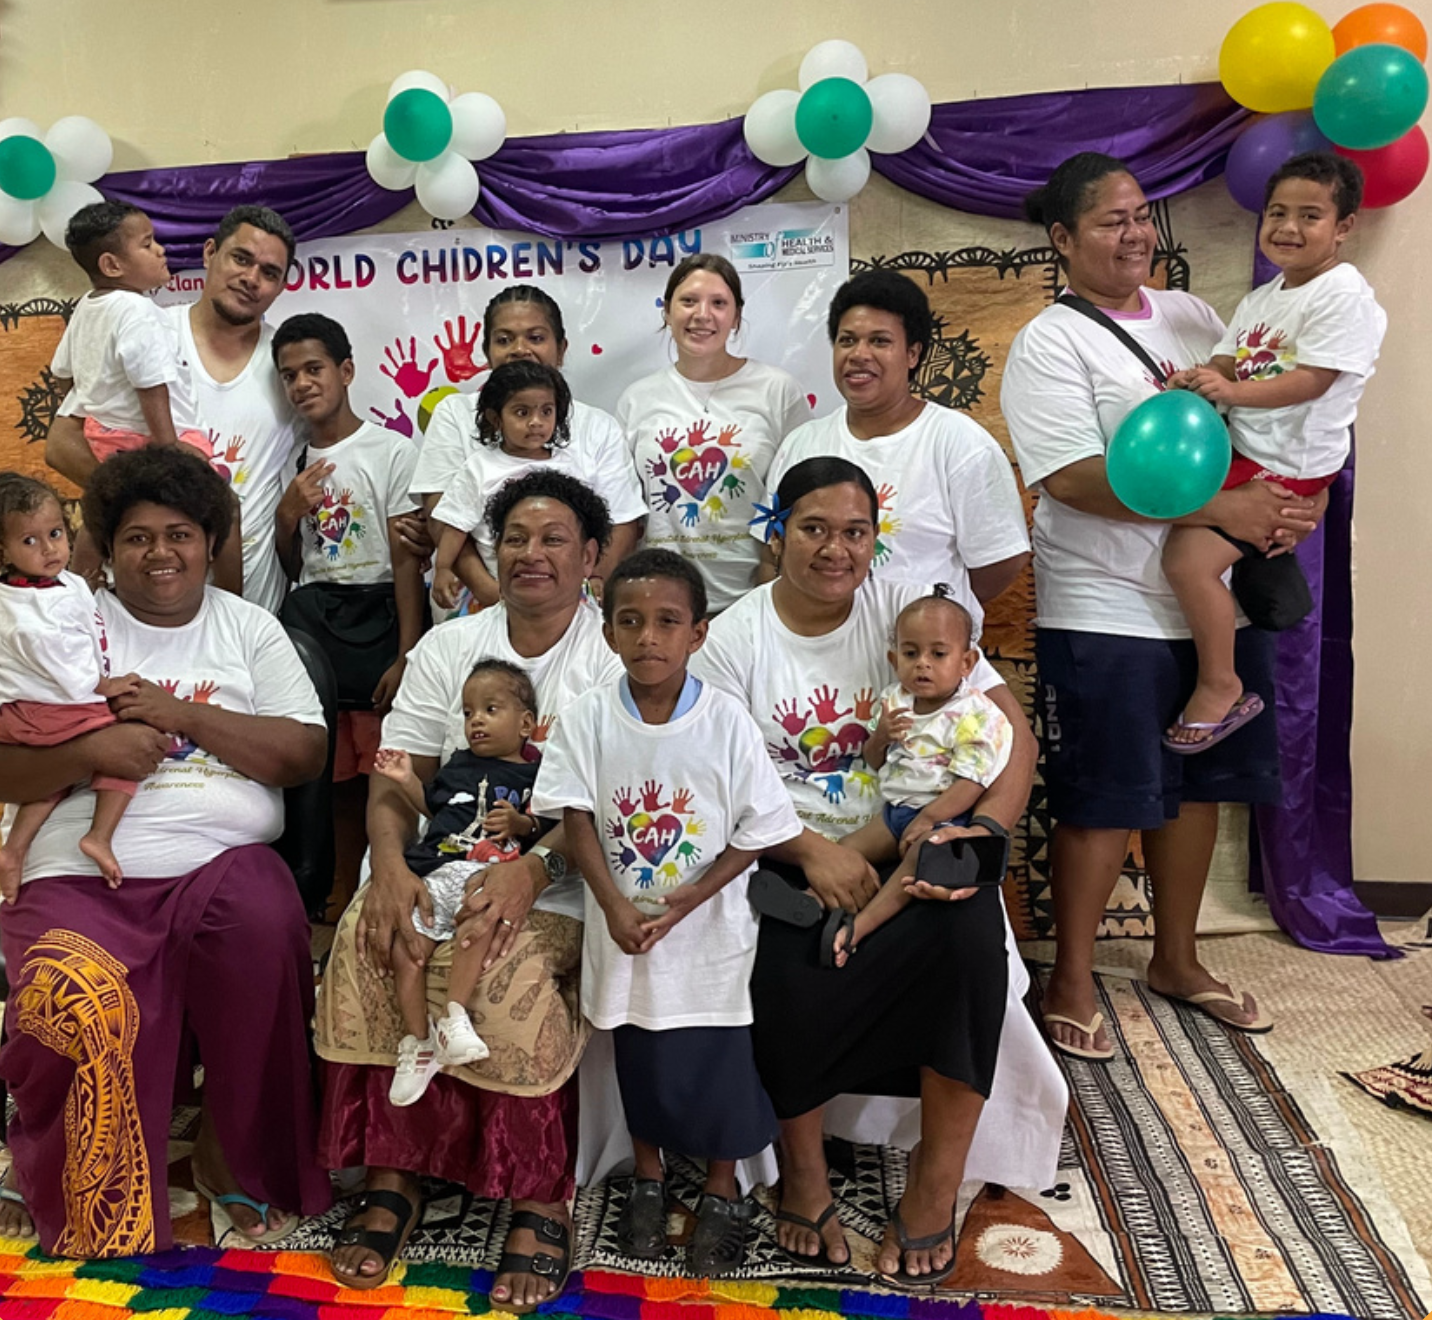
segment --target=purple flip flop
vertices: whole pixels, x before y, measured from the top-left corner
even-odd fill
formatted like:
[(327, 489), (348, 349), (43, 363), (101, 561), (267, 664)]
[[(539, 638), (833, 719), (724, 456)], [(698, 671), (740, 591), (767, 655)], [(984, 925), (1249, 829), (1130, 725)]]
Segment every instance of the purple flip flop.
[(1176, 730), (1207, 731), (1209, 736), (1193, 742), (1178, 742), (1166, 733), (1161, 741), (1166, 750), (1179, 755), (1192, 755), (1206, 750), (1225, 739), (1265, 710), (1263, 699), (1255, 693), (1244, 693), (1223, 719), (1215, 723), (1185, 722), (1181, 714), (1174, 726)]

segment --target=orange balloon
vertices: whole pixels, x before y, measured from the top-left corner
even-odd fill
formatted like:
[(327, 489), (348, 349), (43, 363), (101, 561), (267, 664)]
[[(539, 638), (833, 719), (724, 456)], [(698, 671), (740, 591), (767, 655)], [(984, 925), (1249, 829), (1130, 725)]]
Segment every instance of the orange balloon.
[(1397, 45), (1410, 51), (1421, 61), (1426, 61), (1428, 54), (1428, 37), (1425, 27), (1417, 16), (1405, 7), (1390, 3), (1370, 3), (1351, 11), (1333, 29), (1336, 51), (1339, 56), (1356, 47), (1377, 43)]

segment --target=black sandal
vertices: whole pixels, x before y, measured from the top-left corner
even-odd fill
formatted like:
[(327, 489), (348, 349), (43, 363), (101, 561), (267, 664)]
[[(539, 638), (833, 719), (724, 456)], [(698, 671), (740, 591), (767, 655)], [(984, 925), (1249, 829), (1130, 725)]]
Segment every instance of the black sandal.
[(817, 1255), (803, 1255), (781, 1246), (777, 1238), (777, 1248), (792, 1261), (801, 1265), (822, 1267), (834, 1270), (844, 1270), (850, 1267), (849, 1255), (845, 1261), (837, 1262), (830, 1258), (822, 1231), (827, 1222), (838, 1213), (836, 1204), (833, 1199), (816, 1219), (812, 1220), (791, 1211), (778, 1209), (773, 1218), (778, 1222), (787, 1222), (814, 1232), (821, 1244)]
[(856, 954), (857, 948), (853, 941), (856, 916), (841, 907), (831, 911), (827, 917), (821, 933), (820, 950), (820, 965), (825, 968), (838, 970), (843, 965), (836, 962), (836, 941), (841, 932), (846, 932), (846, 942), (843, 950), (848, 956)]
[(818, 924), (825, 912), (824, 906), (814, 894), (800, 889), (790, 883), (779, 874), (768, 870), (757, 870), (749, 877), (747, 898), (758, 914), (801, 928), (809, 928)]
[(722, 1277), (740, 1269), (745, 1264), (747, 1230), (752, 1214), (750, 1203), (743, 1200), (732, 1200), (706, 1192), (701, 1198), (695, 1228), (687, 1250), (686, 1263), (689, 1274), (696, 1278)]
[[(394, 1261), (400, 1254), (421, 1217), (423, 1203), (421, 1197), (415, 1202), (399, 1192), (388, 1188), (365, 1192), (355, 1212), (334, 1239), (334, 1250), (344, 1247), (356, 1246), (372, 1252), (383, 1262), (384, 1268), (371, 1276), (341, 1274), (333, 1265), (330, 1252), (330, 1267), (336, 1281), (344, 1287), (366, 1290), (382, 1286), (386, 1283)], [(392, 1229), (377, 1230), (364, 1227), (353, 1222), (362, 1214), (373, 1207), (387, 1211), (397, 1217), (400, 1226)]]
[(666, 1189), (664, 1180), (634, 1178), (616, 1227), (617, 1246), (624, 1254), (639, 1259), (656, 1259), (664, 1254), (667, 1243)]
[(907, 1272), (904, 1262), (904, 1254), (910, 1251), (926, 1251), (934, 1249), (947, 1240), (953, 1242), (955, 1224), (953, 1216), (948, 1227), (942, 1231), (920, 1238), (913, 1238), (908, 1235), (897, 1205), (892, 1218), (892, 1225), (895, 1229), (902, 1259), (900, 1268), (892, 1274), (881, 1274), (881, 1279), (893, 1286), (908, 1291), (922, 1291), (934, 1287), (954, 1273), (956, 1262), (954, 1251), (945, 1266), (925, 1274), (914, 1275)]
[(497, 1265), (494, 1277), (504, 1274), (528, 1274), (552, 1281), (555, 1289), (538, 1302), (521, 1306), (511, 1301), (503, 1302), (489, 1298), (491, 1308), (514, 1314), (529, 1314), (545, 1303), (553, 1301), (562, 1294), (571, 1271), (571, 1242), (569, 1228), (559, 1221), (532, 1211), (513, 1211), (508, 1228), (508, 1238), (518, 1229), (529, 1229), (537, 1236), (539, 1246), (552, 1244), (561, 1254), (540, 1251), (535, 1255), (504, 1251)]

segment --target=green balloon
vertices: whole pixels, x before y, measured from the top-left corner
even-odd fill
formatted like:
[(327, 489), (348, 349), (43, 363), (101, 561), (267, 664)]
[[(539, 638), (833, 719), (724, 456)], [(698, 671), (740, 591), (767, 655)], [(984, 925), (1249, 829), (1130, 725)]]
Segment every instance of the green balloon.
[(830, 77), (815, 83), (802, 94), (796, 108), (795, 127), (800, 144), (814, 156), (827, 159), (838, 159), (856, 152), (865, 145), (873, 123), (873, 112), (869, 96), (863, 87), (848, 78)]
[(1313, 115), (1318, 129), (1337, 146), (1353, 150), (1373, 150), (1390, 144), (1405, 135), (1417, 123), (1428, 103), (1429, 85), (1427, 71), (1412, 52), (1400, 46), (1376, 43), (1353, 48), (1335, 60), (1320, 78), (1314, 94)]
[(1180, 518), (1202, 507), (1221, 489), (1231, 463), (1231, 446), (1226, 425), (1212, 404), (1188, 390), (1167, 390), (1144, 401), (1127, 415), (1106, 449), (1106, 475), (1115, 494), (1130, 510), (1148, 518), (1167, 519)]
[(32, 201), (44, 196), (53, 187), (56, 177), (56, 164), (53, 156), (43, 143), (34, 138), (22, 134), (0, 139), (0, 190), (19, 200)]
[(398, 155), (410, 161), (422, 162), (434, 159), (448, 147), (452, 134), (452, 117), (448, 105), (434, 92), (421, 88), (411, 88), (400, 93), (389, 102), (384, 113), (383, 128), (389, 144)]

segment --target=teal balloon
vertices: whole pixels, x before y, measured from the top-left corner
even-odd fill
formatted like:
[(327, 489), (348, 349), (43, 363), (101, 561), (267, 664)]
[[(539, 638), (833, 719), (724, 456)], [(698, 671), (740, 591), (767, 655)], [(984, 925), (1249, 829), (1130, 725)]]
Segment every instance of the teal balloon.
[(1115, 496), (1131, 510), (1148, 518), (1171, 519), (1184, 516), (1204, 506), (1221, 488), (1231, 464), (1231, 447), (1227, 428), (1214, 406), (1189, 390), (1168, 390), (1150, 398), (1128, 413), (1109, 445), (1106, 454), (1106, 472)]
[(408, 161), (423, 162), (434, 159), (447, 149), (452, 137), (452, 115), (447, 103), (435, 93), (423, 88), (410, 88), (393, 97), (386, 107), (383, 122), (384, 133), (393, 151)]
[(796, 134), (801, 144), (811, 155), (826, 159), (838, 159), (856, 152), (866, 144), (873, 122), (873, 111), (869, 96), (863, 87), (848, 78), (831, 77), (812, 84), (800, 97), (795, 114)]
[(23, 135), (15, 135), (0, 140), (0, 190), (21, 201), (34, 201), (48, 193), (56, 181), (56, 164), (53, 156), (43, 143), (34, 138)]
[(1398, 45), (1371, 44), (1353, 48), (1335, 60), (1320, 78), (1314, 94), (1313, 115), (1318, 129), (1337, 146), (1353, 150), (1374, 150), (1388, 145), (1404, 136), (1416, 125), (1428, 103), (1429, 83), (1427, 71), (1412, 52)]

